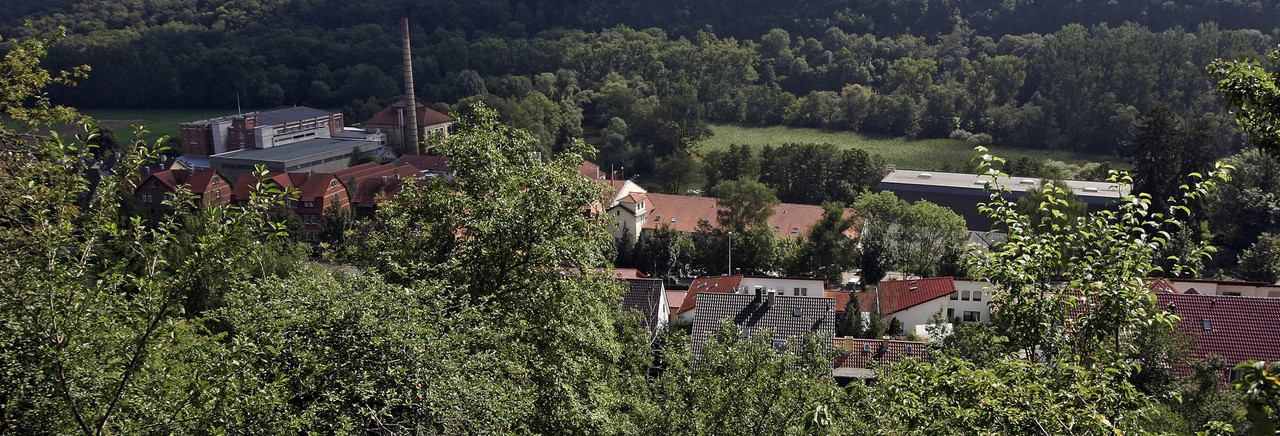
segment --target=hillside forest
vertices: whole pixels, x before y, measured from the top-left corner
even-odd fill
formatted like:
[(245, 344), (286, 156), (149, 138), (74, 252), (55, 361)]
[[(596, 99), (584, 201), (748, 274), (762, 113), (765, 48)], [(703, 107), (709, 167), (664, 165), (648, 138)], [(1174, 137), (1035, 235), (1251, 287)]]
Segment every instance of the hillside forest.
[[(77, 90), (92, 93), (92, 71), (44, 69), (51, 39), (17, 37), (0, 60), (0, 299), (0, 433), (199, 433), (334, 433), (456, 435), (669, 435), (993, 435), (1274, 435), (1280, 416), (1280, 363), (1245, 362), (1231, 370), (1219, 358), (1193, 362), (1175, 316), (1163, 310), (1144, 280), (1162, 268), (1177, 272), (1211, 251), (1206, 240), (1171, 240), (1169, 230), (1199, 228), (1187, 219), (1204, 211), (1196, 204), (1231, 190), (1276, 205), (1257, 185), (1274, 178), (1277, 104), (1265, 93), (1275, 88), (1278, 53), (1269, 65), (1214, 63), (1229, 103), (1249, 108), (1239, 123), (1268, 156), (1252, 149), (1235, 157), (1234, 165), (1257, 167), (1229, 180), (1228, 166), (1212, 165), (1164, 198), (1132, 192), (1103, 215), (1073, 216), (1070, 190), (1043, 184), (1037, 212), (994, 201), (988, 213), (1008, 229), (1007, 243), (964, 259), (973, 279), (988, 280), (999, 315), (990, 323), (969, 323), (896, 364), (873, 363), (877, 381), (836, 384), (831, 339), (812, 335), (776, 343), (765, 331), (746, 331), (726, 321), (693, 351), (689, 324), (648, 331), (639, 312), (621, 310), (622, 283), (609, 275), (613, 245), (606, 216), (581, 211), (599, 196), (599, 186), (575, 170), (594, 149), (580, 141), (553, 142), (551, 154), (539, 131), (512, 128), (483, 104), (465, 106), (454, 135), (434, 145), (453, 159), (456, 178), (405, 186), (364, 233), (346, 268), (316, 262), (309, 247), (288, 238), (288, 225), (273, 214), (293, 193), (265, 187), (266, 170), (253, 175), (262, 183), (243, 204), (196, 208), (193, 195), (166, 199), (175, 212), (151, 223), (127, 208), (134, 174), (164, 151), (164, 143), (124, 143), (115, 173), (88, 180), (99, 138), (91, 126), (77, 137), (35, 137), (25, 125), (73, 122), (74, 110), (51, 101), (46, 86), (79, 82)], [(1179, 110), (1154, 105), (1140, 117), (1128, 145), (1136, 150), (1169, 150), (1180, 156), (1194, 144)], [(1137, 184), (1154, 192), (1202, 161), (1136, 160)], [(873, 214), (929, 215), (929, 203), (904, 206), (891, 194), (858, 194), (855, 207)], [(728, 175), (714, 190), (719, 197), (759, 201), (767, 191), (801, 195)], [(656, 94), (638, 97), (659, 115), (675, 106), (703, 114), (704, 100)], [(220, 5), (210, 26), (251, 22), (262, 15), (238, 15), (265, 5), (239, 2)], [(876, 315), (866, 327), (849, 316), (839, 329), (847, 335), (883, 335), (885, 321)], [(880, 219), (879, 228), (860, 235), (863, 257), (896, 230)], [(1002, 161), (980, 148), (975, 170), (1000, 175)], [(839, 207), (829, 207), (822, 226), (845, 227)], [(548, 101), (587, 92), (555, 83)], [(1172, 163), (1171, 178), (1155, 179), (1148, 167)], [(847, 186), (824, 184), (822, 196), (847, 196)], [(817, 156), (830, 146), (787, 147)], [(181, 12), (213, 10), (197, 0)], [(71, 9), (108, 5), (53, 3)], [(34, 12), (32, 4), (18, 3), (16, 12)], [(792, 153), (771, 151), (761, 161)], [(584, 12), (612, 12), (605, 5)]]

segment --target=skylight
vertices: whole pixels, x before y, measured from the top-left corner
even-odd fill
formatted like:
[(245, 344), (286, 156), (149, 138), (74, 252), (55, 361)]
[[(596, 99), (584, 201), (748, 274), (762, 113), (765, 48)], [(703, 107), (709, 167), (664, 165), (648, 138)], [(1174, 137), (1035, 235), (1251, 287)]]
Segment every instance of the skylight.
[(1206, 318), (1201, 319), (1201, 320), (1203, 331), (1207, 332), (1211, 332), (1214, 331), (1211, 324), (1211, 320), (1207, 318)]

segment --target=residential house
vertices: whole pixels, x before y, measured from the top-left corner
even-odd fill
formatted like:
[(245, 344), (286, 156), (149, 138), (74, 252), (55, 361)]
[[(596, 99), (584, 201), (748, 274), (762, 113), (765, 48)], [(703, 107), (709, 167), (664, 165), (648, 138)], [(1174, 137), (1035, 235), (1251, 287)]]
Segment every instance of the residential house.
[(661, 279), (637, 278), (624, 279), (628, 285), (628, 292), (623, 296), (622, 306), (624, 310), (636, 310), (643, 315), (645, 329), (650, 331), (651, 335), (667, 325), (670, 319), (670, 315), (664, 283)]
[(877, 372), (908, 358), (930, 360), (929, 355), (926, 351), (927, 344), (923, 342), (880, 339), (868, 339), (844, 337), (835, 337), (833, 345), (837, 353), (834, 363), (833, 376), (843, 384), (855, 379), (868, 379), (877, 377)]
[(766, 333), (774, 348), (783, 349), (802, 340), (810, 333), (816, 333), (829, 347), (836, 328), (834, 299), (822, 297), (803, 297), (787, 296), (757, 288), (753, 293), (739, 294), (707, 292), (699, 292), (690, 298), (697, 299), (700, 309), (693, 319), (692, 332), (692, 347), (696, 356), (701, 356), (703, 348), (721, 329), (723, 320), (728, 320), (737, 326), (743, 338)]
[(919, 279), (881, 281), (876, 291), (859, 293), (859, 301), (864, 311), (870, 313), (878, 304), (881, 315), (888, 319), (897, 318), (902, 325), (905, 331), (923, 332), (931, 317), (943, 312), (947, 321), (955, 325), (979, 322), (990, 322), (989, 292), (986, 288), (990, 286), (987, 282), (947, 277)]
[[(1194, 343), (1188, 351), (1190, 359), (1205, 360), (1210, 354), (1224, 358), (1227, 370), (1247, 360), (1276, 361), (1280, 358), (1280, 298), (1212, 295), (1181, 293), (1157, 292), (1157, 302), (1163, 308), (1179, 317), (1178, 329)], [(1234, 375), (1227, 371), (1223, 375), (1229, 377)]]
[[(695, 279), (690, 285), (688, 295), (692, 296), (701, 293), (721, 293), (744, 294), (754, 293), (758, 290), (776, 293), (775, 295), (820, 298), (824, 297), (826, 283), (824, 279), (739, 275), (727, 276), (707, 277)], [(696, 315), (697, 298), (685, 297), (675, 314), (686, 321), (691, 321)]]
[(453, 158), (448, 156), (414, 155), (407, 154), (399, 157), (395, 162), (395, 166), (409, 166), (418, 170), (423, 178), (442, 177), (452, 180), (453, 174), (451, 167)]
[(365, 163), (332, 173), (346, 187), (350, 206), (352, 207), (354, 217), (358, 219), (374, 217), (380, 203), (392, 197), (401, 187), (400, 183), (404, 180), (413, 179), (420, 181), (424, 180), (421, 172), (411, 165), (380, 165), (373, 163)]
[[(647, 202), (646, 207), (632, 209), (620, 200), (616, 206), (608, 210), (619, 223), (630, 224), (634, 221), (640, 221), (639, 227), (646, 231), (654, 230), (665, 226), (681, 232), (697, 232), (704, 228), (720, 228), (717, 214), (719, 207), (718, 200), (712, 197), (708, 197), (647, 193), (644, 198)], [(802, 238), (807, 236), (809, 229), (822, 218), (823, 210), (821, 206), (786, 203), (780, 203), (774, 207), (774, 213), (768, 220), (767, 224), (778, 238)], [(857, 238), (856, 226), (845, 233), (847, 237)], [(845, 217), (853, 216), (852, 211), (846, 210)], [(632, 197), (631, 201), (642, 200), (638, 197)]]
[(1175, 278), (1173, 279), (1163, 279), (1171, 286), (1173, 291), (1182, 294), (1220, 295), (1225, 296), (1246, 296), (1257, 297), (1280, 298), (1280, 285), (1263, 282), (1215, 280), (1205, 279), (1189, 279)]
[[(347, 187), (334, 173), (307, 173), (269, 173), (264, 183), (283, 189), (289, 188), (296, 192), (298, 198), (287, 200), (285, 206), (297, 214), (303, 223), (303, 241), (318, 243), (321, 226), (321, 216), (329, 206), (346, 207), (350, 204)], [(241, 206), (247, 203), (257, 181), (251, 173), (243, 173), (237, 178), (232, 194), (232, 201)]]
[(194, 205), (196, 208), (231, 203), (232, 185), (220, 175), (213, 171), (205, 169), (175, 168), (154, 172), (147, 167), (141, 180), (137, 182), (134, 195), (146, 214), (155, 220), (173, 210), (162, 202), (175, 198), (180, 188), (184, 188), (198, 198)]

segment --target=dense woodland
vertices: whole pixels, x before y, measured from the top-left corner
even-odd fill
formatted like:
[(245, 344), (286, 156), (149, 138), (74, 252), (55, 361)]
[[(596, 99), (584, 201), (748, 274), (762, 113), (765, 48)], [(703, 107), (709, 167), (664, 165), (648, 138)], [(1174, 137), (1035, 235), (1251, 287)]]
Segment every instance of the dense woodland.
[(622, 141), (604, 144), (605, 161), (649, 175), (661, 158), (708, 134), (705, 122), (811, 126), (911, 137), (961, 137), (998, 145), (1127, 154), (1121, 147), (1134, 120), (1159, 103), (1208, 132), (1219, 152), (1242, 145), (1203, 67), (1215, 59), (1257, 58), (1276, 45), (1279, 1), (1206, 1), (1182, 2), (886, 0), (822, 1), (796, 5), (773, 2), (668, 2), (616, 5), (607, 2), (531, 1), (438, 2), (293, 0), (80, 2), (17, 0), (0, 12), (0, 35), (30, 35), (65, 25), (71, 35), (50, 54), (53, 68), (89, 63), (95, 73), (76, 90), (53, 89), (54, 100), (79, 107), (228, 108), (291, 105), (344, 108), (352, 121), (360, 121), (401, 94), (398, 18), (411, 18), (418, 98), (454, 110), (457, 102), (484, 100), (515, 125), (533, 131), (547, 148), (597, 129), (626, 126)]

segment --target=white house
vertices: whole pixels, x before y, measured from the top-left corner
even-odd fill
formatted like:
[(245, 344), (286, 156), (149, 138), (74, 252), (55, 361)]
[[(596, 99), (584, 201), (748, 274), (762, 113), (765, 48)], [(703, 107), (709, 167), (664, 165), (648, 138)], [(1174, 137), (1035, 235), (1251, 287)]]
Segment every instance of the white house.
[(690, 322), (695, 316), (697, 295), (701, 293), (754, 294), (757, 287), (764, 293), (771, 293), (780, 296), (814, 297), (818, 298), (825, 297), (824, 293), (826, 281), (822, 279), (740, 275), (729, 276), (707, 277), (695, 279), (691, 284), (686, 296), (676, 314), (680, 318)]
[(884, 281), (880, 282), (878, 291), (868, 296), (859, 296), (860, 302), (864, 307), (864, 311), (870, 311), (878, 301), (881, 314), (888, 319), (896, 318), (902, 325), (905, 332), (918, 330), (929, 324), (929, 319), (942, 312), (948, 322), (956, 325), (979, 322), (990, 322), (988, 282), (945, 277), (921, 279)]

